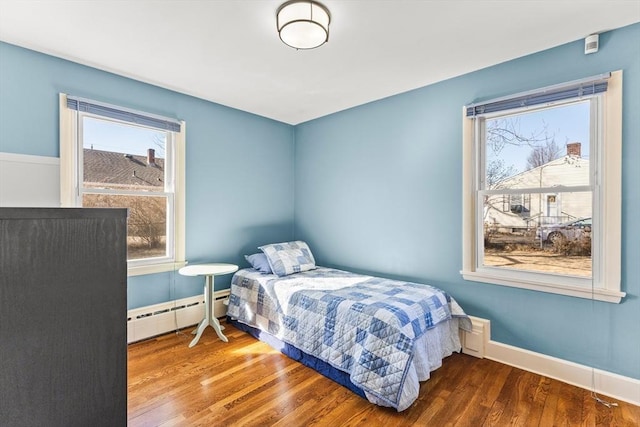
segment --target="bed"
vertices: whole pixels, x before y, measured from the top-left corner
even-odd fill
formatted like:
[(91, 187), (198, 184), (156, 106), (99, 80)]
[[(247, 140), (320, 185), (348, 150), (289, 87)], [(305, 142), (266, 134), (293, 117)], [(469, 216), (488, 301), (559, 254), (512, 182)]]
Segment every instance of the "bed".
[[(269, 266), (250, 261), (253, 267), (240, 270), (233, 275), (227, 315), (232, 323), (290, 356), (315, 369), (378, 405), (392, 407), (399, 411), (407, 409), (418, 397), (420, 382), (428, 379), (431, 372), (441, 366), (443, 359), (456, 351), (460, 351), (459, 328), (470, 330), (471, 322), (455, 300), (443, 291), (432, 286), (363, 275), (336, 269), (317, 266), (305, 242), (288, 242), (260, 248), (265, 254), (254, 254), (254, 258), (266, 258)], [(274, 251), (279, 253), (272, 257)]]

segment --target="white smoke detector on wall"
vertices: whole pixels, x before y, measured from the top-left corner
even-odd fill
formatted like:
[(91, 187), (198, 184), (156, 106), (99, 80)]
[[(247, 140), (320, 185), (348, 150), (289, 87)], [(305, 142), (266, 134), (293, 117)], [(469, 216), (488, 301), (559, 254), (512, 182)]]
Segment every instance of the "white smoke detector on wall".
[(590, 35), (585, 38), (585, 49), (584, 53), (586, 54), (590, 54), (595, 53), (598, 51), (599, 47), (599, 35), (597, 34), (592, 34), (594, 35)]

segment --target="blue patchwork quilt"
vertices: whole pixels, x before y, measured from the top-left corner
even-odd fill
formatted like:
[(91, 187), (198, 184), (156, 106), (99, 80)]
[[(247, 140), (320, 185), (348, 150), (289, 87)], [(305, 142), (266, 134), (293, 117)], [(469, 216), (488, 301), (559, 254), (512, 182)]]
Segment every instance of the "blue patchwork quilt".
[(415, 341), (427, 331), (442, 322), (457, 316), (470, 324), (469, 320), (452, 298), (443, 291), (431, 286), (361, 275), (334, 269), (320, 267), (313, 270), (282, 277), (262, 274), (252, 269), (241, 270), (233, 276), (228, 311), (228, 315), (251, 326), (259, 328), (349, 374), (352, 382), (370, 395), (375, 396), (376, 402), (402, 410), (412, 402), (402, 402), (402, 392), (413, 357)]

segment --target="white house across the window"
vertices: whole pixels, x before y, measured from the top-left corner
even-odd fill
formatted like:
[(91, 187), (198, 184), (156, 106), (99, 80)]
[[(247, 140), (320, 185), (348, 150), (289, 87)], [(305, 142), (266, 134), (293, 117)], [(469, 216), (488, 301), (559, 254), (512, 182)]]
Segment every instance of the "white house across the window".
[(620, 289), (621, 207), (622, 72), (620, 71), (465, 106), (463, 113), (463, 278), (470, 280), (619, 303), (625, 294)]
[(125, 207), (129, 209), (127, 245), (129, 275), (143, 274), (173, 270), (184, 264), (184, 173), (185, 123), (179, 121), (94, 101), (60, 94), (60, 135), (61, 201), (64, 207)]

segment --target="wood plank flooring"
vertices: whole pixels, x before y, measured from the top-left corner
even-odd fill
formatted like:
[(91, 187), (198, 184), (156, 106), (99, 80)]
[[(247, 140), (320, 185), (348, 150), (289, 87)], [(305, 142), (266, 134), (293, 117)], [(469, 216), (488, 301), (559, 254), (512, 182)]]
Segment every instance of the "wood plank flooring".
[(432, 378), (421, 386), (419, 398), (408, 410), (398, 413), (392, 409), (373, 405), (341, 386), (283, 355), (228, 324), (225, 331), (230, 343), (222, 343), (209, 327), (194, 348), (187, 348), (191, 338), (190, 329), (178, 334), (174, 333), (128, 346), (128, 426), (359, 426), (508, 426), (640, 426), (640, 408), (620, 401), (618, 408), (609, 408), (595, 402), (588, 391), (502, 364), (457, 353), (446, 359), (443, 367), (432, 373)]

